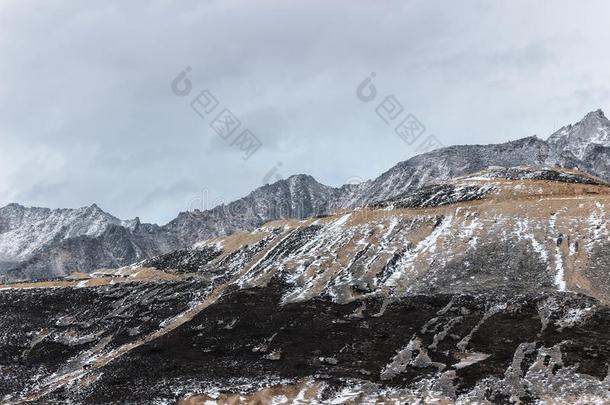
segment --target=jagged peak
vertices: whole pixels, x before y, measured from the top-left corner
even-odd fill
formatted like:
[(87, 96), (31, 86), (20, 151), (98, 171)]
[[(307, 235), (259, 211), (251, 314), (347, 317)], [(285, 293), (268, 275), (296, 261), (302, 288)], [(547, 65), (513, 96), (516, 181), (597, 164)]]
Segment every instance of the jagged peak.
[(141, 225), (141, 221), (139, 217), (135, 217), (134, 219), (121, 221), (121, 226), (125, 227), (131, 230), (135, 230)]
[(559, 152), (569, 151), (580, 160), (584, 159), (590, 146), (595, 145), (610, 146), (610, 122), (606, 117), (602, 109), (589, 112), (579, 122), (562, 127), (548, 138), (548, 143), (552, 146)]
[(585, 120), (598, 119), (608, 120), (605, 115), (602, 109), (597, 109), (597, 110), (587, 113), (583, 119), (583, 121)]
[(313, 176), (305, 174), (297, 174), (290, 176), (287, 180), (288, 182), (292, 184), (303, 183), (316, 184), (320, 184)]
[(300, 173), (302, 174), (296, 174), (289, 176), (287, 180), (295, 181), (302, 180), (310, 180), (308, 181), (314, 180), (315, 182), (315, 179), (310, 175)]
[(599, 125), (606, 126), (610, 125), (610, 121), (608, 119), (605, 115), (602, 109), (598, 109), (588, 113), (578, 122), (574, 124), (567, 126), (571, 128), (582, 126), (588, 126)]
[(565, 135), (566, 131), (571, 129), (593, 125), (595, 124), (610, 125), (610, 122), (601, 108), (588, 113), (579, 121), (575, 123), (566, 125), (562, 127), (554, 133), (549, 137), (549, 141), (559, 138)]
[(97, 217), (106, 217), (113, 221), (120, 222), (120, 220), (109, 213), (100, 208), (95, 202), (89, 206), (85, 206), (74, 210), (72, 209), (61, 209), (58, 211), (64, 211), (68, 212), (73, 211), (83, 213), (88, 216)]
[(251, 194), (254, 194), (266, 190), (271, 189), (275, 189), (288, 186), (289, 187), (294, 187), (295, 185), (304, 184), (309, 185), (326, 187), (321, 183), (316, 180), (313, 176), (305, 174), (296, 174), (292, 175), (285, 179), (280, 179), (270, 184), (265, 184), (265, 185), (254, 190)]
[(17, 209), (24, 209), (26, 208), (22, 205), (17, 203), (10, 203), (3, 207), (0, 207), (0, 209), (10, 209), (8, 208)]
[(94, 203), (89, 206), (85, 206), (78, 208), (53, 208), (33, 206), (27, 206), (17, 203), (10, 203), (5, 206), (0, 208), (1, 209), (7, 209), (9, 208), (23, 210), (32, 210), (30, 211), (38, 210), (42, 210), (52, 212), (75, 212), (82, 211), (94, 213), (99, 213), (111, 216), (96, 204)]
[(95, 203), (94, 203), (88, 207), (84, 207), (86, 211), (87, 210), (93, 212), (95, 212), (106, 213)]

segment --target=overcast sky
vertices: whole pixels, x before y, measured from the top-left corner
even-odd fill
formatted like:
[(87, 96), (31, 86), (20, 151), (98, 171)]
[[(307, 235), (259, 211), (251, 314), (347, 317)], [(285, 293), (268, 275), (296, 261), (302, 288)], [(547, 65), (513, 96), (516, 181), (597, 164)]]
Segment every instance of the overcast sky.
[[(0, 0), (0, 206), (11, 202), (55, 208), (96, 204), (119, 218), (141, 217), (143, 221), (165, 223), (188, 207), (196, 207), (203, 189), (209, 204), (242, 196), (260, 185), (279, 161), (281, 165), (270, 180), (304, 172), (329, 185), (373, 177), (414, 154), (418, 144), (407, 145), (374, 111), (379, 102), (391, 95), (426, 126), (426, 135), (434, 134), (444, 145), (501, 142), (535, 134), (545, 138), (559, 126), (579, 120), (589, 110), (610, 108), (610, 4), (606, 1), (502, 1), (264, 1), (101, 1), (97, 2)], [(226, 107), (241, 121), (241, 126), (225, 141), (210, 126), (210, 122)], [(189, 103), (206, 88), (220, 103), (208, 116), (199, 117)], [(243, 129), (249, 129), (263, 144), (247, 161), (234, 139)], [(356, 87), (373, 71), (377, 98), (368, 104), (356, 97)], [(171, 82), (189, 65), (190, 94), (180, 97), (172, 92)]]

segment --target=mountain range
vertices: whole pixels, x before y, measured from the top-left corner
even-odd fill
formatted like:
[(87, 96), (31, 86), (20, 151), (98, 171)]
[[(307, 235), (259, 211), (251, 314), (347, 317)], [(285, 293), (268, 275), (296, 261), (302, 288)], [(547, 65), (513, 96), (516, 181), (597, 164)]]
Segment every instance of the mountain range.
[(165, 226), (118, 220), (95, 206), (73, 210), (53, 210), (12, 205), (0, 209), (0, 245), (6, 280), (0, 287), (0, 403), (136, 404), (198, 405), (248, 403), (368, 404), (372, 403), (509, 404), (604, 404), (610, 401), (610, 224), (610, 186), (607, 135), (610, 124), (601, 111), (591, 112), (579, 123), (563, 128), (546, 140), (530, 137), (496, 145), (452, 146), (413, 157), (369, 182), (335, 188), (322, 185), (310, 176), (299, 175), (259, 188), (241, 200), (206, 211), (183, 213)]
[(211, 239), (119, 269), (105, 269), (64, 279), (0, 285), (0, 400), (1, 404), (44, 403), (97, 404), (317, 404), (424, 403), (459, 404), (607, 404), (610, 387), (610, 343), (606, 335), (610, 324), (610, 228), (607, 221), (610, 204), (610, 185), (584, 171), (559, 168), (498, 166), (428, 186), (359, 208), (325, 216), (271, 221), (253, 230)]
[(141, 223), (138, 218), (128, 221), (119, 220), (96, 206), (74, 209), (27, 208), (17, 204), (11, 204), (0, 209), (0, 280), (13, 281), (57, 278), (76, 272), (90, 273), (101, 268), (116, 268), (155, 257), (211, 238), (254, 229), (268, 221), (291, 218), (305, 218), (330, 214), (336, 211), (364, 207), (411, 193), (423, 187), (480, 171), (494, 166), (503, 167), (532, 166), (578, 169), (610, 182), (610, 122), (600, 109), (589, 113), (578, 123), (561, 128), (546, 140), (533, 136), (499, 144), (450, 146), (413, 157), (396, 165), (375, 179), (358, 184), (339, 187), (326, 186), (307, 175), (298, 175), (258, 188), (244, 198), (204, 211), (181, 212), (174, 220), (163, 226)]

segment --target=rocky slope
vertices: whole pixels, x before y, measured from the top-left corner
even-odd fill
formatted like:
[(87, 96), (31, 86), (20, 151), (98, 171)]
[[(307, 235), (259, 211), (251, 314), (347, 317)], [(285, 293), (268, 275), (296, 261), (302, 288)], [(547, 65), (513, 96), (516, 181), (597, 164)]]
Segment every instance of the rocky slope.
[(281, 180), (257, 189), (244, 198), (237, 200), (226, 205), (222, 205), (206, 211), (195, 211), (182, 213), (175, 219), (165, 226), (165, 229), (191, 244), (216, 236), (225, 235), (241, 230), (251, 230), (270, 220), (286, 218), (305, 218), (327, 213), (340, 205), (336, 203), (341, 198), (341, 190), (321, 184), (312, 177), (307, 175), (295, 175), (285, 180)]
[(549, 137), (548, 142), (554, 149), (561, 151), (569, 152), (578, 159), (585, 162), (587, 155), (591, 152), (591, 148), (595, 146), (610, 146), (610, 122), (605, 116), (602, 110), (598, 110), (589, 113), (579, 122), (573, 125), (565, 126)]
[(604, 181), (583, 172), (534, 167), (488, 169), (354, 210), (347, 210), (325, 217), (274, 221), (252, 231), (214, 239), (119, 270), (107, 270), (68, 280), (0, 286), (0, 391), (1, 403), (100, 403), (109, 404), (170, 403), (369, 403), (379, 401), (390, 403), (607, 403), (610, 399), (610, 343), (606, 337), (610, 321), (609, 226), (610, 188)]
[(422, 187), (440, 183), (494, 166), (513, 167), (521, 165), (572, 168), (578, 168), (610, 181), (610, 123), (600, 110), (586, 115), (579, 123), (562, 128), (546, 141), (533, 137), (495, 145), (465, 145), (448, 147), (417, 156), (398, 164), (377, 178), (358, 185), (348, 185), (337, 188), (326, 186), (307, 175), (299, 175), (261, 187), (242, 199), (208, 210), (181, 213), (176, 219), (163, 226), (140, 224), (138, 220), (123, 222), (94, 207), (72, 210), (27, 209), (14, 205), (0, 209), (0, 276), (7, 280), (41, 279), (64, 275), (76, 270), (90, 272), (103, 267), (117, 267), (189, 246), (197, 242), (242, 230), (251, 230), (270, 220), (290, 218), (303, 218), (328, 214), (338, 209), (352, 209), (391, 199), (417, 190)]
[(79, 209), (65, 209), (53, 210), (42, 208), (26, 208), (17, 204), (11, 204), (0, 209), (0, 262), (20, 261), (29, 257), (37, 250), (55, 240), (84, 236), (96, 237), (100, 235), (109, 227), (114, 225), (132, 228), (135, 223), (123, 222), (104, 212), (95, 205)]
[(141, 223), (137, 218), (131, 221), (122, 221), (106, 213), (96, 206), (74, 209), (53, 210), (41, 208), (28, 208), (13, 204), (0, 209), (0, 280), (15, 281), (34, 279), (45, 279), (67, 275), (74, 271), (89, 272), (102, 268), (116, 268), (172, 251), (215, 236), (231, 234), (236, 231), (252, 229), (270, 220), (281, 218), (303, 218), (329, 212), (339, 193), (337, 189), (319, 184), (311, 176), (297, 175), (257, 189), (246, 197), (226, 205), (222, 205), (207, 211), (182, 212), (176, 219), (163, 226)]
[(15, 204), (0, 208), (0, 279), (12, 280), (43, 279), (63, 276), (75, 271), (89, 272), (102, 267), (119, 267), (176, 249), (184, 245), (176, 236), (156, 225), (140, 223), (138, 218), (128, 221), (122, 221), (103, 211), (95, 205), (78, 209), (64, 209), (28, 208)]

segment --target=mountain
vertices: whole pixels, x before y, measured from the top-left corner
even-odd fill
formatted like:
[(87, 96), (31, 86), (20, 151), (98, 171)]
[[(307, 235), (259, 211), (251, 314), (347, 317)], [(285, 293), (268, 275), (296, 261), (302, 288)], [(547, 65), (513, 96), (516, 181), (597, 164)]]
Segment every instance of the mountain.
[(417, 156), (398, 164), (374, 180), (365, 185), (351, 205), (355, 207), (378, 201), (384, 200), (403, 193), (415, 190), (422, 186), (441, 182), (450, 179), (482, 170), (492, 166), (512, 167), (525, 165), (538, 166), (553, 166), (557, 165), (568, 168), (576, 167), (579, 162), (559, 154), (546, 142), (535, 137), (529, 137), (505, 143), (488, 145), (462, 145), (447, 147)]
[(610, 228), (606, 220), (610, 206), (610, 187), (606, 182), (582, 171), (557, 168), (521, 166), (509, 168), (494, 167), (427, 186), (364, 207), (323, 217), (272, 221), (250, 232), (237, 232), (119, 269), (101, 271), (71, 279), (0, 286), (0, 368), (2, 372), (0, 394), (3, 403), (139, 404), (144, 403), (442, 403), (606, 403), (610, 386), (610, 344), (606, 336), (610, 323)]
[(116, 268), (149, 258), (217, 236), (230, 234), (236, 231), (252, 229), (270, 220), (281, 218), (303, 218), (329, 212), (334, 206), (341, 189), (336, 189), (320, 184), (309, 175), (297, 175), (257, 189), (242, 199), (209, 210), (180, 213), (176, 219), (163, 226), (140, 223), (139, 219), (122, 221), (104, 212), (96, 206), (70, 210), (53, 210), (38, 208), (27, 208), (14, 204), (0, 209), (0, 250), (5, 253), (0, 258), (4, 268), (4, 279), (13, 281), (59, 277), (75, 272), (91, 272), (100, 268)]
[(0, 209), (0, 261), (6, 262), (23, 260), (46, 244), (54, 240), (67, 239), (79, 236), (88, 236), (95, 237), (101, 235), (110, 225), (126, 225), (116, 218), (104, 212), (95, 205), (89, 207), (77, 209), (66, 209), (52, 210), (44, 208), (26, 208), (17, 204), (11, 204)]
[(56, 239), (38, 249), (33, 256), (22, 262), (12, 264), (6, 274), (4, 279), (13, 280), (46, 279), (65, 276), (74, 272), (89, 272), (102, 268), (117, 268), (174, 250), (184, 245), (174, 235), (155, 225), (137, 223), (133, 228), (114, 224), (109, 225), (98, 236), (83, 235), (62, 239)]
[(226, 205), (222, 205), (206, 211), (198, 211), (180, 213), (178, 217), (166, 225), (165, 228), (190, 244), (213, 237), (232, 233), (236, 231), (252, 229), (268, 221), (283, 218), (304, 218), (328, 213), (337, 206), (336, 202), (340, 194), (340, 190), (319, 183), (310, 175), (296, 175), (259, 188), (247, 196)]
[(488, 145), (459, 145), (440, 149), (416, 156), (398, 164), (377, 178), (357, 185), (347, 185), (337, 188), (324, 185), (307, 175), (297, 175), (257, 189), (245, 197), (209, 210), (180, 213), (176, 219), (163, 226), (140, 224), (139, 220), (121, 221), (105, 213), (95, 206), (73, 210), (26, 209), (13, 204), (0, 210), (0, 278), (13, 281), (56, 277), (79, 271), (88, 273), (103, 267), (115, 268), (189, 246), (207, 239), (253, 229), (271, 220), (326, 215), (338, 210), (362, 207), (416, 191), (422, 187), (439, 183), (495, 166), (505, 167), (530, 166), (576, 168), (610, 181), (610, 140), (607, 135), (610, 123), (599, 109), (588, 114), (578, 123), (562, 128), (545, 141), (536, 137), (529, 137), (505, 143)]
[(564, 126), (549, 137), (548, 142), (555, 150), (569, 152), (573, 154), (578, 160), (587, 161), (586, 157), (592, 147), (599, 146), (610, 147), (610, 122), (605, 116), (602, 110), (597, 110), (587, 114), (581, 121), (573, 125)]
[(122, 221), (103, 211), (96, 205), (75, 209), (67, 209), (27, 208), (17, 204), (11, 204), (0, 209), (0, 270), (4, 269), (4, 278), (10, 280), (44, 279), (64, 276), (72, 272), (80, 271), (89, 272), (102, 267), (119, 267), (176, 249), (182, 245), (175, 236), (167, 232), (157, 225), (142, 224), (138, 218), (127, 221)]
[[(273, 221), (254, 231), (211, 240), (178, 255), (172, 254), (145, 261), (139, 266), (186, 273), (219, 274), (223, 277), (237, 274), (252, 264), (252, 254), (235, 255), (238, 245), (259, 254), (265, 247), (273, 249), (262, 257), (236, 282), (242, 287), (265, 285), (271, 278), (278, 277), (292, 287), (291, 292), (284, 295), (282, 303), (292, 303), (327, 295), (340, 303), (374, 293), (380, 295), (472, 292), (505, 287), (528, 293), (540, 291), (576, 291), (610, 304), (610, 289), (606, 288), (610, 278), (605, 266), (610, 260), (610, 234), (606, 219), (610, 205), (610, 184), (583, 172), (530, 167), (489, 169), (432, 186), (363, 208), (321, 218)], [(599, 283), (590, 283), (592, 277)]]

